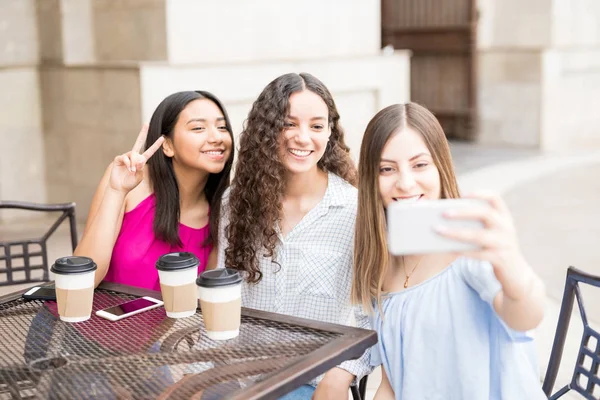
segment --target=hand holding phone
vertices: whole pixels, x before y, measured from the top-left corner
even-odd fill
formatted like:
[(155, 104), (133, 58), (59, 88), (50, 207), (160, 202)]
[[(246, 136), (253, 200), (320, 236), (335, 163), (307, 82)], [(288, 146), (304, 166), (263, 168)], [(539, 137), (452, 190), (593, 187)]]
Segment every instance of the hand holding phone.
[(144, 297), (136, 299), (111, 307), (97, 311), (95, 315), (113, 321), (117, 321), (130, 316), (149, 310), (159, 307), (163, 305), (163, 301), (148, 297)]
[(490, 207), (487, 202), (477, 199), (442, 199), (440, 200), (424, 200), (413, 203), (393, 203), (388, 206), (387, 211), (388, 247), (391, 254), (396, 255), (405, 255), (470, 251), (480, 249), (474, 245), (445, 237), (436, 232), (437, 227), (444, 226), (450, 229), (483, 229), (483, 224), (479, 220), (456, 219), (449, 219), (444, 217), (444, 213), (450, 210), (458, 210), (479, 207)]

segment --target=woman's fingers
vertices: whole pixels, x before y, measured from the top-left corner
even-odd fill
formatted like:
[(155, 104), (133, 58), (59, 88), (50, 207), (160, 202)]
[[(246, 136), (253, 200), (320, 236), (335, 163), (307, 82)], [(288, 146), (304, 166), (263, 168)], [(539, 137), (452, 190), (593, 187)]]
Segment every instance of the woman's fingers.
[(144, 124), (141, 129), (136, 140), (132, 149), (132, 153), (140, 153), (143, 147), (147, 137), (148, 131), (148, 124)]
[(118, 156), (115, 158), (114, 163), (116, 165), (123, 165), (130, 171), (132, 171), (132, 164), (130, 159), (129, 156), (130, 153), (126, 153)]
[(500, 219), (498, 213), (490, 207), (484, 206), (482, 207), (476, 207), (469, 209), (462, 209), (450, 210), (444, 213), (444, 217), (450, 220), (477, 220), (482, 222), (486, 228), (491, 228), (500, 225)]
[(146, 161), (159, 149), (160, 149), (165, 139), (164, 136), (161, 136), (142, 154)]
[(132, 167), (131, 171), (135, 173), (136, 172), (142, 170), (147, 160), (146, 159), (143, 155), (136, 153), (131, 153), (131, 161)]
[(502, 239), (502, 235), (496, 231), (494, 231), (483, 229), (453, 229), (443, 226), (435, 227), (436, 232), (442, 236), (461, 242), (473, 244), (481, 248), (492, 249), (501, 247)]
[(510, 211), (500, 196), (495, 193), (491, 192), (480, 191), (478, 192), (471, 193), (464, 197), (466, 198), (479, 199), (487, 202), (496, 210), (500, 213), (506, 213), (510, 215)]

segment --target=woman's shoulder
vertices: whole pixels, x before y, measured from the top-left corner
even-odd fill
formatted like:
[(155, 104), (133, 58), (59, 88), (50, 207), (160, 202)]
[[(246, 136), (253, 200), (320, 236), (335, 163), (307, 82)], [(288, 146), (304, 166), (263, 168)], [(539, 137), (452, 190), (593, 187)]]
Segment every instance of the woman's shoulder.
[(155, 207), (156, 202), (154, 193), (150, 191), (139, 191), (137, 192), (133, 191), (128, 194), (126, 198), (125, 203), (124, 213), (127, 214), (133, 213), (142, 209), (153, 208)]
[(496, 294), (501, 290), (501, 286), (495, 275), (493, 267), (491, 263), (487, 261), (480, 260), (464, 257), (462, 257), (458, 260), (459, 264), (459, 269), (462, 279), (466, 282), (468, 286), (475, 290), (484, 301), (491, 303)]
[(347, 204), (356, 205), (358, 200), (358, 192), (357, 188), (352, 185), (341, 177), (331, 172), (328, 173), (329, 180), (328, 189), (331, 193), (334, 198), (342, 202)]
[(154, 205), (154, 200), (155, 196), (148, 178), (145, 177), (139, 185), (129, 192), (125, 198), (125, 213), (129, 212), (144, 206), (149, 203), (153, 203), (151, 204)]

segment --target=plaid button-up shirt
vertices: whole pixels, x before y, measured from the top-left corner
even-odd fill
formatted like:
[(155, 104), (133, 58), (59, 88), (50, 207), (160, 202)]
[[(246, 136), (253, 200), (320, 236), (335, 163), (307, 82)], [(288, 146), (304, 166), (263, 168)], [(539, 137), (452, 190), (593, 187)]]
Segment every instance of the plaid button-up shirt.
[[(369, 320), (359, 307), (353, 307), (350, 302), (350, 295), (352, 280), (353, 246), (357, 206), (357, 189), (333, 173), (328, 173), (328, 188), (323, 198), (284, 238), (279, 234), (280, 245), (276, 248), (275, 263), (271, 258), (261, 257), (258, 262), (263, 275), (262, 280), (257, 284), (244, 283), (242, 290), (242, 304), (246, 307), (326, 322), (370, 328)], [(338, 366), (356, 376), (355, 382), (372, 370), (369, 364), (369, 350), (361, 358), (344, 362)], [(229, 221), (228, 208), (229, 190), (223, 197), (223, 210), (220, 225), (218, 267), (225, 267), (224, 253), (227, 243), (225, 236), (225, 228)], [(316, 385), (320, 378), (309, 383)]]

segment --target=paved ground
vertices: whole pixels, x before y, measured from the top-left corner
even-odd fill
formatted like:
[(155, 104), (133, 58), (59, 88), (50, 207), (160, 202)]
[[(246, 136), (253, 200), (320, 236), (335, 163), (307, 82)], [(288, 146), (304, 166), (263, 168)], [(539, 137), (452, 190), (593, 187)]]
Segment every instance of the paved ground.
[[(463, 192), (481, 188), (494, 190), (502, 193), (514, 216), (519, 232), (522, 247), (530, 262), (547, 285), (549, 299), (545, 319), (536, 331), (541, 373), (545, 372), (556, 325), (560, 299), (563, 291), (566, 267), (572, 265), (591, 273), (600, 274), (600, 208), (600, 181), (598, 173), (600, 169), (600, 150), (577, 154), (550, 155), (528, 150), (492, 148), (462, 143), (453, 143), (451, 147)], [(556, 388), (569, 381), (581, 333), (581, 325), (575, 312)], [(45, 226), (49, 226), (51, 222), (30, 216), (28, 222), (0, 224), (0, 237), (23, 238), (34, 236)], [(49, 243), (49, 256), (51, 260), (71, 252), (67, 227), (62, 227)], [(600, 303), (600, 291), (584, 290), (583, 294), (592, 324), (598, 328), (600, 321), (600, 309), (592, 306)], [(369, 379), (369, 400), (373, 396), (381, 376), (377, 370)], [(0, 293), (15, 290), (15, 288), (0, 288)], [(84, 230), (79, 225), (79, 234)]]

